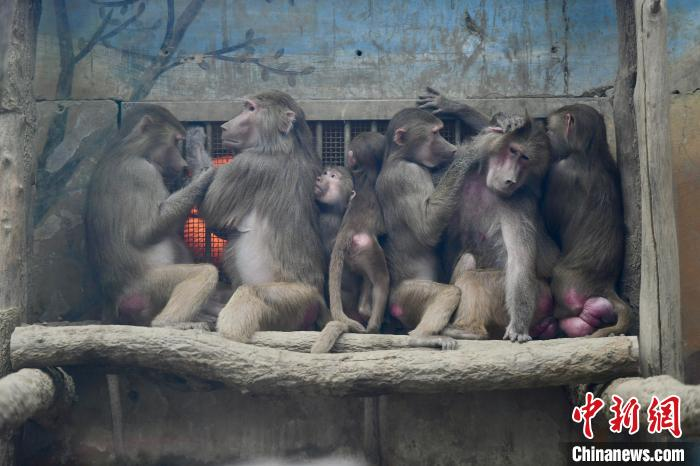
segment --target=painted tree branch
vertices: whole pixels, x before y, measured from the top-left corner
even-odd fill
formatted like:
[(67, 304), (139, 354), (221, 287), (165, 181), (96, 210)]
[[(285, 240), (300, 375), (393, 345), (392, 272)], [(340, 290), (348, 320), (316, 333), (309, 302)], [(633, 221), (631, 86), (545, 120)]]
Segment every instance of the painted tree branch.
[[(297, 394), (321, 394), (339, 396), (396, 393), (438, 393), (551, 386), (573, 383), (610, 380), (617, 377), (638, 374), (638, 353), (636, 337), (614, 337), (602, 339), (563, 339), (519, 345), (501, 341), (461, 342), (458, 350), (400, 349), (338, 354), (305, 354), (233, 342), (208, 332), (125, 326), (82, 326), (50, 327), (35, 325), (17, 328), (12, 337), (12, 361), (15, 368), (89, 364), (146, 368), (217, 382), (245, 393), (272, 395)], [(270, 333), (259, 337), (269, 343), (297, 337), (306, 341), (300, 348), (307, 349), (318, 334)], [(360, 348), (365, 335), (344, 335), (341, 344)], [(399, 346), (403, 337), (384, 335), (374, 339), (395, 340)]]
[[(665, 375), (647, 378), (624, 378), (615, 380), (606, 387), (601, 396), (606, 402), (606, 406), (610, 406), (612, 402), (612, 395), (617, 395), (626, 401), (635, 396), (640, 403), (640, 420), (644, 425), (646, 422), (646, 413), (653, 395), (657, 396), (661, 400), (670, 395), (678, 395), (681, 399), (681, 410), (680, 414), (682, 423), (683, 436), (695, 436), (700, 435), (700, 386), (694, 385), (686, 385), (669, 376)], [(610, 417), (613, 413), (607, 408), (605, 413)]]
[(23, 369), (17, 372), (8, 375), (0, 379), (0, 432), (18, 428), (28, 420), (41, 415), (52, 409), (59, 409), (70, 405), (75, 397), (75, 388), (71, 377), (59, 369), (54, 369), (49, 372), (37, 369)]

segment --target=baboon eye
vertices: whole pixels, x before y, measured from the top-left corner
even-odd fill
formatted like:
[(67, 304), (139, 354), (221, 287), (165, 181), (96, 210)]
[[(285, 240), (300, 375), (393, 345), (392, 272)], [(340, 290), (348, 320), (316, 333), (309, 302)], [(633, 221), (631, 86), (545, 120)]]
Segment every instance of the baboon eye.
[(524, 161), (528, 161), (529, 159), (530, 158), (526, 155), (524, 153), (521, 157)]
[(331, 174), (331, 178), (335, 178), (337, 176), (335, 174)]

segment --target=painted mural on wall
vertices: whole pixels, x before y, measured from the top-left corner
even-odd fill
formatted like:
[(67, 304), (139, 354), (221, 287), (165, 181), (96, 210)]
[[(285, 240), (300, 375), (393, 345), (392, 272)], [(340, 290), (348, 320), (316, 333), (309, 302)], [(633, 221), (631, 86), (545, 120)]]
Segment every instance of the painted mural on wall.
[(299, 98), (407, 98), (429, 83), (452, 90), (455, 95), (503, 96), (545, 94), (578, 95), (611, 83), (616, 67), (616, 33), (614, 5), (607, 1), (534, 0), (515, 2), (502, 0), (434, 1), (265, 0), (131, 0), (111, 1), (89, 0), (56, 0), (45, 9), (40, 28), (37, 92), (43, 98), (112, 98), (120, 100), (229, 99), (268, 86), (291, 90)]

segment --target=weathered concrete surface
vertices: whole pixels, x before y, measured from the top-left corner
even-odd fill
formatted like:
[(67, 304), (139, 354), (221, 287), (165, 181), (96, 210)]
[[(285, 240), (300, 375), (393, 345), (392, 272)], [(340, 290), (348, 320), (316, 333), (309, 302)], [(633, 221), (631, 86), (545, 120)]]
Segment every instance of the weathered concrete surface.
[(29, 321), (73, 320), (77, 318), (101, 318), (98, 314), (100, 299), (93, 272), (89, 268), (86, 254), (83, 223), (85, 195), (91, 174), (99, 158), (103, 154), (106, 135), (116, 128), (118, 108), (114, 101), (58, 101), (38, 103), (39, 131), (34, 146), (40, 156), (37, 180), (37, 194), (34, 209), (34, 248), (31, 265), (34, 280), (38, 285), (31, 295)]
[[(146, 374), (129, 373), (120, 377), (125, 432), (124, 441), (130, 464), (217, 465), (258, 458), (282, 457), (299, 460), (335, 455), (363, 458), (363, 399), (314, 397), (310, 398), (287, 397), (283, 398), (252, 397), (225, 390), (202, 392), (181, 391), (176, 379), (171, 384), (156, 383)], [(379, 419), (381, 454), (385, 465), (530, 464), (564, 464), (560, 442), (579, 440), (580, 427), (570, 422), (570, 409), (564, 388), (494, 392), (478, 392), (457, 396), (382, 396), (379, 405)], [(66, 464), (111, 464), (115, 461), (111, 443), (110, 411), (104, 375), (85, 369), (71, 371), (77, 386), (79, 399), (71, 415), (53, 432), (44, 432), (42, 442), (50, 442), (51, 448), (29, 452), (37, 457), (60, 454), (54, 449), (63, 441), (67, 446)]]
[(382, 456), (392, 465), (513, 465), (554, 465), (567, 463), (560, 442), (580, 441), (580, 427), (570, 421), (571, 409), (564, 388), (550, 388), (499, 392), (479, 392), (464, 396), (394, 396), (383, 398), (380, 407)]

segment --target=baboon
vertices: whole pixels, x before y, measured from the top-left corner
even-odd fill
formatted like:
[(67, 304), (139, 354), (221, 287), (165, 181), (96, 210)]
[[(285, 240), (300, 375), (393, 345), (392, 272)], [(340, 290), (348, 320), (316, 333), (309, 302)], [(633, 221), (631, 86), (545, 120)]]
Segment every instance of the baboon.
[[(546, 284), (558, 255), (558, 250), (546, 233), (538, 208), (542, 181), (549, 165), (550, 151), (544, 129), (527, 118), (512, 114), (497, 113), (490, 121), (481, 113), (462, 103), (450, 100), (428, 87), (428, 95), (420, 96), (418, 104), (438, 114), (463, 115), (465, 123), (475, 125), (474, 130), (481, 130), (469, 145), (481, 155), (482, 163), (467, 177), (462, 190), (463, 202), (448, 229), (445, 251), (446, 261), (453, 266), (452, 282), (461, 289), (463, 298), (451, 325), (443, 333), (457, 338), (480, 339), (489, 337), (488, 327), (505, 330), (503, 338), (522, 342), (534, 337), (551, 338), (557, 333), (557, 325), (552, 316), (551, 294)], [(463, 262), (474, 261), (474, 266), (468, 269)], [(466, 252), (471, 259), (463, 257)]]
[(341, 297), (341, 279), (346, 263), (351, 271), (362, 277), (360, 295), (357, 311), (362, 318), (367, 320), (366, 332), (373, 333), (378, 332), (382, 322), (389, 291), (389, 274), (384, 253), (377, 238), (385, 232), (385, 227), (375, 188), (377, 178), (381, 168), (385, 139), (381, 134), (374, 132), (365, 132), (357, 135), (349, 144), (346, 164), (352, 172), (355, 193), (345, 214), (330, 260), (329, 285), (330, 311), (334, 320), (343, 320), (345, 314)]
[[(365, 132), (357, 135), (349, 144), (346, 165), (351, 169), (354, 191), (350, 190), (353, 186), (340, 187), (348, 170), (340, 171), (336, 169), (337, 177), (325, 179), (316, 191), (325, 193), (325, 201), (317, 196), (318, 200), (327, 204), (333, 200), (328, 194), (339, 191), (343, 193), (335, 203), (336, 208), (344, 206), (343, 200), (349, 197), (350, 201), (344, 216), (331, 253), (329, 279), (330, 312), (334, 321), (346, 323), (349, 331), (375, 333), (379, 331), (383, 318), (389, 291), (389, 275), (384, 254), (377, 237), (384, 233), (384, 223), (375, 190), (375, 185), (382, 161), (384, 149), (384, 136), (375, 132)], [(311, 351), (322, 352), (329, 351), (338, 335), (334, 334), (329, 341), (322, 337), (329, 334), (325, 332)], [(368, 321), (366, 329), (357, 320)], [(323, 188), (334, 184), (339, 187), (333, 189)]]
[(223, 267), (236, 290), (219, 315), (216, 328), (222, 335), (233, 340), (245, 342), (258, 330), (295, 330), (312, 327), (319, 318), (322, 324), (328, 319), (328, 311), (323, 299), (324, 275), (323, 247), (319, 234), (318, 211), (314, 198), (315, 179), (321, 172), (320, 160), (311, 149), (311, 134), (303, 111), (290, 95), (279, 91), (267, 91), (245, 100), (242, 113), (223, 125), (222, 141), (225, 145), (239, 152), (230, 163), (219, 168), (201, 206), (200, 211), (208, 225), (225, 235), (228, 241), (224, 257)]
[[(460, 291), (457, 287), (437, 282), (440, 266), (436, 247), (457, 206), (460, 188), (469, 169), (475, 161), (475, 152), (459, 150), (440, 135), (443, 124), (439, 119), (424, 110), (409, 108), (397, 113), (389, 123), (386, 134), (384, 164), (377, 181), (377, 194), (383, 213), (387, 234), (384, 246), (391, 279), (390, 312), (408, 328), (414, 328), (409, 333), (416, 345), (430, 342), (443, 348), (454, 348), (457, 343), (451, 338), (438, 335), (447, 325), (459, 303)], [(448, 162), (452, 162), (437, 186), (433, 186), (431, 170)]]
[(331, 254), (347, 208), (355, 194), (352, 174), (344, 167), (338, 166), (326, 167), (322, 174), (317, 177), (314, 190), (314, 194), (320, 210), (320, 231), (327, 263), (330, 259)]
[(609, 150), (603, 117), (589, 105), (576, 104), (559, 108), (548, 117), (548, 133), (555, 159), (546, 182), (544, 200), (544, 218), (549, 231), (562, 250), (562, 256), (553, 270), (552, 289), (555, 302), (555, 315), (565, 333), (570, 336), (592, 335), (596, 337), (624, 333), (630, 325), (630, 308), (616, 293), (615, 284), (620, 275), (624, 254), (624, 232), (622, 200), (618, 170)]
[(89, 257), (97, 272), (100, 284), (114, 313), (106, 319), (132, 324), (160, 326), (179, 326), (192, 320), (217, 283), (218, 273), (214, 266), (206, 264), (192, 264), (192, 258), (179, 234), (191, 209), (202, 197), (215, 173), (200, 156), (192, 156), (190, 170), (196, 174), (186, 187), (171, 193), (167, 186), (178, 186), (188, 165), (179, 150), (185, 138), (185, 129), (171, 113), (159, 106), (145, 105), (127, 112), (120, 130), (108, 144), (110, 149), (100, 161), (92, 177), (87, 196), (86, 215), (86, 234)]
[[(504, 283), (505, 307), (509, 317), (503, 338), (521, 342), (531, 340), (529, 330), (537, 305), (538, 286), (537, 273), (538, 244), (542, 243), (539, 230), (538, 193), (549, 162), (549, 146), (545, 131), (527, 119), (524, 124), (509, 132), (488, 128), (479, 133), (471, 143), (473, 149), (482, 155), (482, 164), (468, 175), (462, 189), (462, 202), (448, 228), (446, 249), (449, 263), (454, 263), (456, 257), (465, 252), (472, 253), (479, 269), (495, 269), (504, 271)], [(477, 302), (471, 310), (464, 303), (446, 333), (455, 336), (462, 331), (462, 338), (484, 338), (483, 327), (470, 328), (465, 325), (470, 312), (479, 313)], [(497, 282), (493, 282), (494, 293), (502, 293)], [(487, 273), (480, 270), (470, 274)]]

